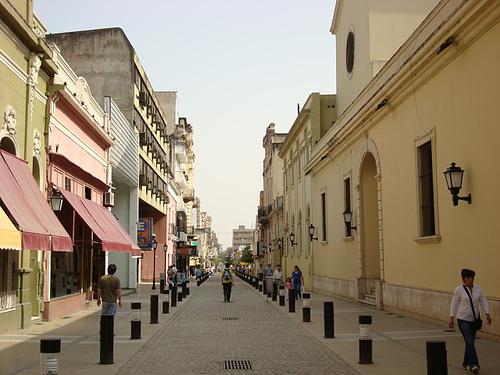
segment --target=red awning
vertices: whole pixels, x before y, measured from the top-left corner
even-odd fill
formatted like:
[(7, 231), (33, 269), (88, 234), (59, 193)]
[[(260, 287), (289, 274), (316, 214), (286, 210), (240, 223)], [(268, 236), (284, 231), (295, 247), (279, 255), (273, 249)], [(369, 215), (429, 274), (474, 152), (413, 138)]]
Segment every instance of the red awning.
[(35, 250), (72, 251), (72, 240), (63, 227), (51, 209), (27, 167), (26, 162), (4, 151), (0, 151), (0, 197), (7, 210), (22, 231), (22, 245), (23, 249)]
[(109, 210), (102, 206), (89, 200), (81, 198), (72, 193), (65, 190), (61, 189), (61, 193), (82, 219), (90, 228), (101, 241), (103, 251), (118, 251), (131, 252), (137, 248), (137, 247), (130, 239), (127, 233)]

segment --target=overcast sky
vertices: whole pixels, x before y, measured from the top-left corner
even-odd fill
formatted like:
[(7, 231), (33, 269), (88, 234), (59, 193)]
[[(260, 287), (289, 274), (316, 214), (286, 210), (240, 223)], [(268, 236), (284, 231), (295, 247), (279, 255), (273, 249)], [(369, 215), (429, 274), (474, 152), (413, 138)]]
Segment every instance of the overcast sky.
[(214, 229), (225, 247), (231, 246), (231, 231), (239, 225), (254, 227), (259, 195), (262, 188), (262, 161), (264, 156), (262, 141), (267, 124), (274, 121), (278, 132), (287, 132), (296, 117), (298, 103), (303, 104), (310, 92), (335, 93), (335, 38), (328, 32), (336, 0), (141, 0), (35, 0), (35, 11), (50, 32), (58, 32), (97, 28), (122, 27), (135, 49), (155, 90), (174, 90), (178, 92), (178, 115), (186, 117), (193, 126), (196, 158), (195, 167), (195, 191), (202, 201), (202, 209), (212, 216)]

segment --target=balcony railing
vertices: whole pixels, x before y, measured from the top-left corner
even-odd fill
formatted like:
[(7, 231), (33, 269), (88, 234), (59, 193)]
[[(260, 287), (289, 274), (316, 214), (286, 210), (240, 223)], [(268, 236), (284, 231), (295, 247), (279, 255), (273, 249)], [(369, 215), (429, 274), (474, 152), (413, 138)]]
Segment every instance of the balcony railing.
[(0, 291), (0, 311), (14, 308), (16, 305), (16, 295), (15, 291)]

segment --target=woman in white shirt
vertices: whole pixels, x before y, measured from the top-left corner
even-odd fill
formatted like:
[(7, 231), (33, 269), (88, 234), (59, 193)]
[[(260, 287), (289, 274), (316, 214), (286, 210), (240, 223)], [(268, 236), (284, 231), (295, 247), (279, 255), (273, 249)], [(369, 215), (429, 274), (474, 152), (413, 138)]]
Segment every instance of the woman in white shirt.
[(456, 317), (458, 327), (464, 338), (465, 344), (465, 352), (464, 356), (463, 367), (470, 370), (476, 374), (479, 372), (479, 363), (474, 343), (477, 331), (474, 321), (479, 318), (479, 306), (481, 306), (486, 316), (488, 326), (492, 323), (488, 303), (481, 289), (478, 285), (474, 286), (475, 271), (468, 269), (462, 269), (461, 273), (463, 284), (456, 288), (452, 300), (450, 310), (449, 327), (454, 328), (454, 320)]

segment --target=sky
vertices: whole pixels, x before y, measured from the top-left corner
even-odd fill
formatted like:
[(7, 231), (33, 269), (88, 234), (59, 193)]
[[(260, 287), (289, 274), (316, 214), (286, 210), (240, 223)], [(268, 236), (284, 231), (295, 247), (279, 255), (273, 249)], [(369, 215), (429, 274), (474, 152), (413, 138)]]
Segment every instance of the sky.
[(276, 123), (276, 132), (288, 132), (297, 114), (297, 104), (303, 104), (311, 92), (335, 93), (335, 39), (329, 31), (336, 0), (143, 0), (139, 2), (130, 0), (34, 0), (35, 11), (50, 33), (109, 27), (121, 27), (134, 47), (155, 90), (170, 90), (178, 92), (178, 116), (186, 117), (194, 130), (195, 172), (194, 180), (195, 194), (201, 199), (202, 209), (212, 217), (213, 227), (224, 247), (231, 246), (232, 230), (240, 225), (254, 227), (262, 182), (262, 165), (264, 154), (262, 139), (269, 123)]

